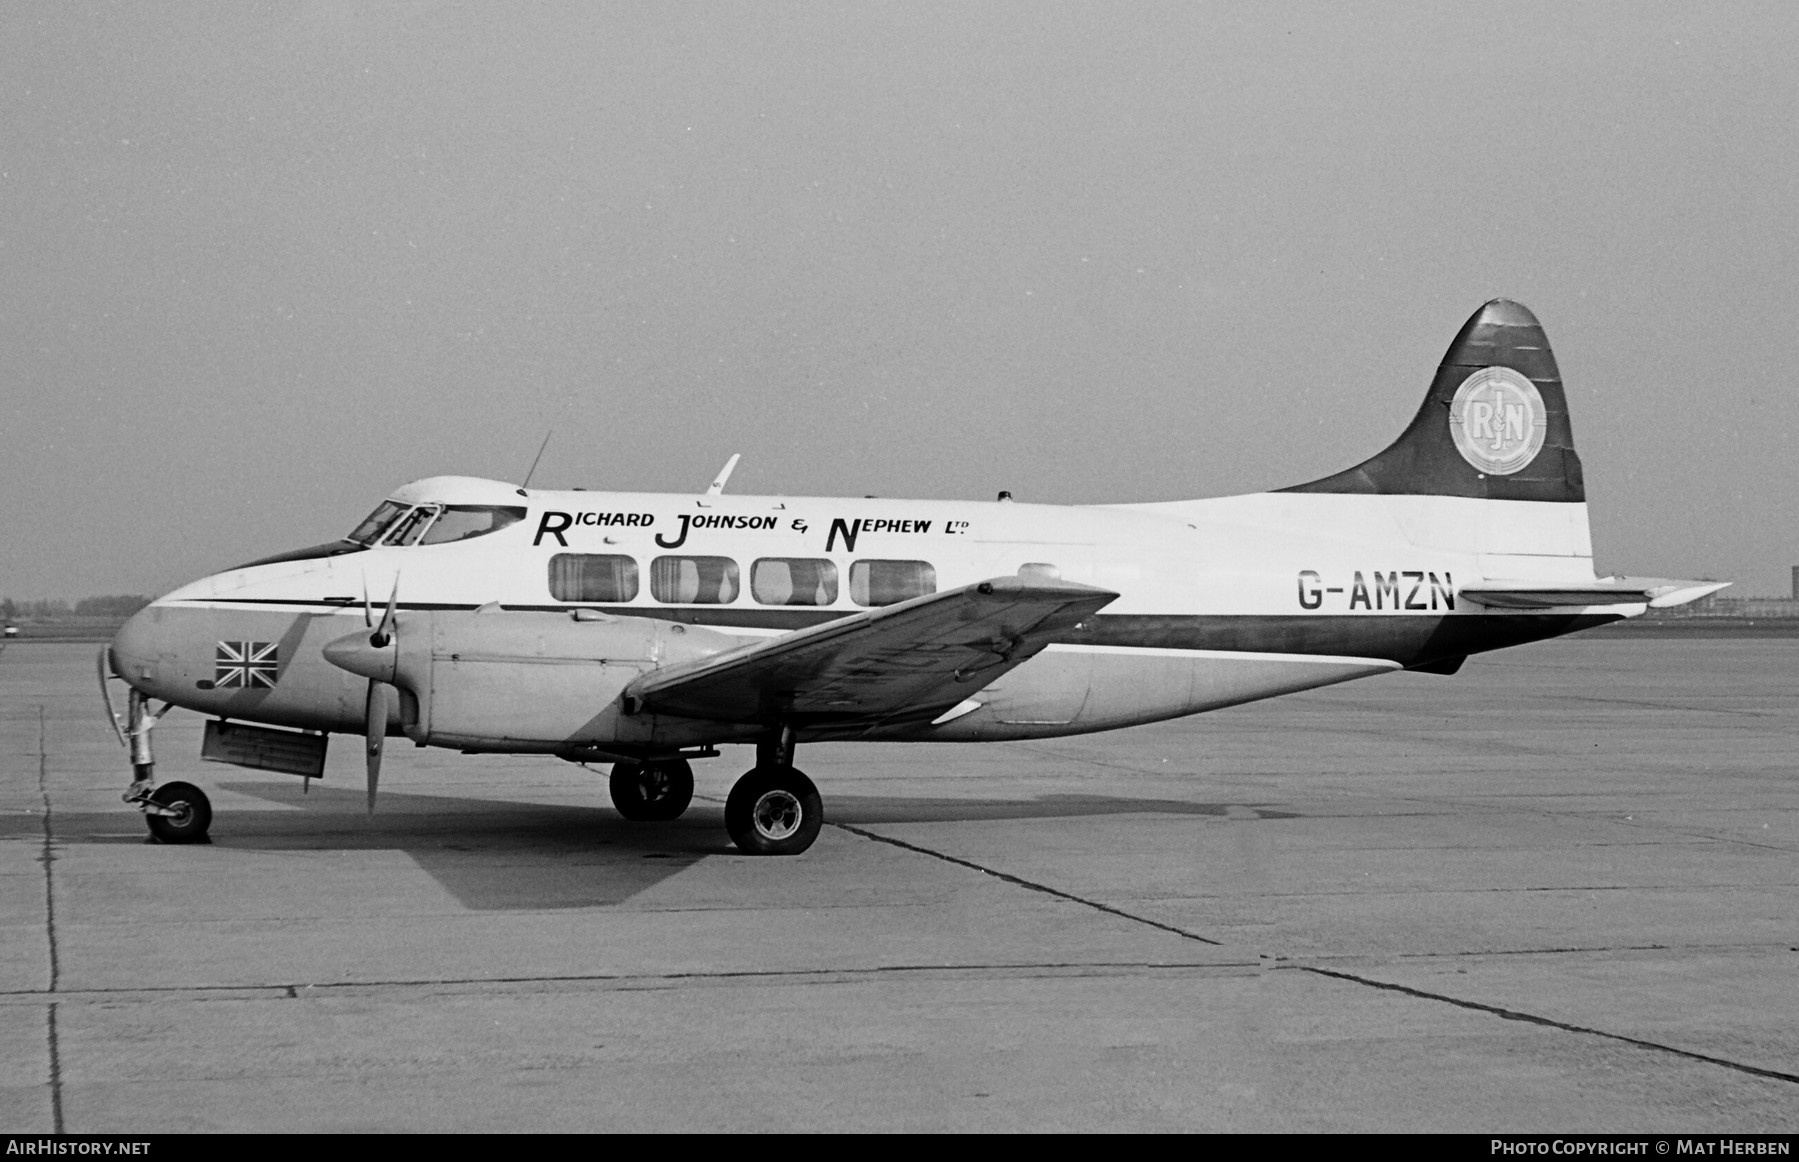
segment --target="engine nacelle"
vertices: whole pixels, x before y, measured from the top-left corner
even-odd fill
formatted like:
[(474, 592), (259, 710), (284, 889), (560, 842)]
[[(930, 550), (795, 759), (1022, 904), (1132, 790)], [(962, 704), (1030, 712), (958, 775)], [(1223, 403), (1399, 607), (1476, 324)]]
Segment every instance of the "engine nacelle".
[(474, 611), (428, 611), (404, 614), (399, 627), (393, 682), (401, 691), (401, 722), (408, 736), (419, 744), (498, 752), (578, 753), (587, 747), (676, 745), (701, 724), (659, 721), (656, 716), (624, 714), (620, 694), (631, 681), (651, 669), (717, 653), (743, 644), (741, 640), (715, 631), (655, 619), (490, 609)]

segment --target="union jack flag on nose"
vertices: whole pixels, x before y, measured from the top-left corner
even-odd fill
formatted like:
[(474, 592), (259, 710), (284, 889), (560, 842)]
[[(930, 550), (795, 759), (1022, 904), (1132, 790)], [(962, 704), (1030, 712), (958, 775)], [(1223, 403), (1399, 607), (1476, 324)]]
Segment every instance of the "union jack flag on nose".
[(219, 688), (274, 688), (278, 678), (278, 643), (245, 641), (231, 642), (222, 641), (217, 643), (214, 685)]

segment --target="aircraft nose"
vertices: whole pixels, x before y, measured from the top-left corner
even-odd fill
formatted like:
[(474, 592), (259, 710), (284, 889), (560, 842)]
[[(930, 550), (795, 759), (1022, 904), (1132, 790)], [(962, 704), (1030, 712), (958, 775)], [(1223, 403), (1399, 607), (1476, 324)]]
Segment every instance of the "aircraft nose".
[(379, 681), (391, 683), (395, 680), (397, 649), (391, 636), (385, 644), (378, 646), (371, 641), (372, 631), (364, 630), (334, 640), (326, 644), (322, 651), (325, 658), (334, 665), (351, 673)]
[(158, 658), (165, 651), (167, 635), (160, 624), (163, 611), (151, 605), (134, 614), (121, 626), (109, 645), (109, 660), (114, 673), (134, 684), (153, 679)]

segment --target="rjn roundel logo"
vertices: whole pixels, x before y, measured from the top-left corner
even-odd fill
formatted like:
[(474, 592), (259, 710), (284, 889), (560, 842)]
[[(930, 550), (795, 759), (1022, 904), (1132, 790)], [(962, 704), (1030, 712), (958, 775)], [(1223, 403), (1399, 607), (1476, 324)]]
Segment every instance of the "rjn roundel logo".
[(1457, 389), (1450, 406), (1450, 428), (1456, 446), (1466, 461), (1479, 471), (1497, 475), (1512, 475), (1530, 464), (1541, 449), (1546, 437), (1547, 415), (1541, 395), (1529, 379), (1511, 368), (1495, 366), (1474, 371)]

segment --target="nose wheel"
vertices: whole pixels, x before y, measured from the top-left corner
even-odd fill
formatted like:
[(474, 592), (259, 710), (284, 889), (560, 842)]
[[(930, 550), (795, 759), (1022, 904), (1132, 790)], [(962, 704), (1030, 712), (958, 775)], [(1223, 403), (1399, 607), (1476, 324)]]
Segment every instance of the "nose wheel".
[(817, 837), (823, 823), (822, 800), (815, 786), (806, 775), (790, 766), (759, 766), (744, 775), (731, 790), (725, 804), (725, 823), (731, 839), (744, 853), (759, 855), (796, 855), (808, 849)]
[(212, 815), (209, 799), (199, 788), (188, 783), (176, 781), (160, 785), (153, 790), (143, 804), (149, 829), (154, 837), (166, 844), (192, 844), (206, 842)]

